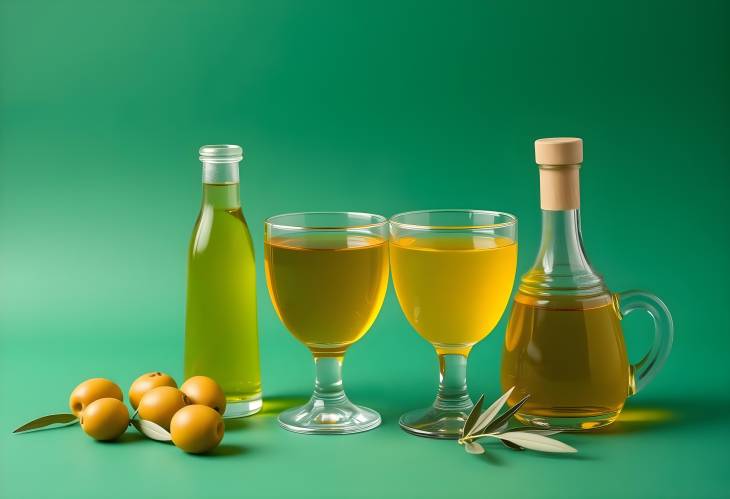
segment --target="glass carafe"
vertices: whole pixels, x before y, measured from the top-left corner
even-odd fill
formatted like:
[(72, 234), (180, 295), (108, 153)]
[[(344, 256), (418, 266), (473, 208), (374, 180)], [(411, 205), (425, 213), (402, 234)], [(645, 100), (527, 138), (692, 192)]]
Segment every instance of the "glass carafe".
[[(512, 406), (529, 393), (529, 398), (517, 414), (518, 419), (530, 425), (576, 430), (595, 428), (609, 424), (617, 418), (627, 398), (645, 387), (662, 367), (669, 355), (673, 338), (673, 326), (670, 312), (658, 297), (642, 291), (612, 293), (589, 263), (582, 242), (579, 211), (579, 171), (582, 161), (582, 140), (575, 138), (538, 139), (535, 144), (536, 160), (539, 166), (542, 219), (542, 240), (534, 266), (523, 276), (511, 311), (502, 358), (501, 381), (504, 390), (516, 386), (509, 401)], [(635, 365), (628, 361), (620, 319), (635, 310), (644, 310), (653, 318), (655, 334), (651, 350)]]
[(186, 378), (197, 375), (206, 375), (216, 380), (225, 391), (227, 402), (225, 417), (229, 418), (245, 416), (259, 411), (262, 405), (259, 359), (256, 305), (256, 273), (252, 240), (241, 207), (239, 191), (239, 163), (242, 159), (242, 148), (235, 145), (214, 145), (200, 147), (200, 159), (203, 163), (203, 197), (200, 212), (191, 238), (188, 255), (188, 267), (184, 371)]

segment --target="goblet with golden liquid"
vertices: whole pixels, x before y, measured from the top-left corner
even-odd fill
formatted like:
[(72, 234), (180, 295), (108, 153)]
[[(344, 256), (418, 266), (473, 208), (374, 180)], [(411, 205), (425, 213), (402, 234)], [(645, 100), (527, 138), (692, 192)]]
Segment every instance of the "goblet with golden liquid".
[(440, 366), (440, 381), (437, 398), (432, 406), (406, 413), (400, 418), (400, 425), (407, 431), (417, 435), (439, 438), (458, 438), (473, 404), (467, 391), (466, 380), (467, 357), (472, 347), (488, 335), (497, 324), (509, 300), (515, 276), (517, 256), (517, 219), (506, 213), (472, 210), (436, 210), (401, 213), (390, 218), (390, 255), (393, 279), (398, 299), (406, 317), (415, 330), (435, 347)]
[(265, 268), (269, 292), (278, 316), (293, 336), (306, 345), (313, 354), (316, 367), (316, 381), (313, 395), (305, 406), (284, 411), (279, 415), (279, 422), (286, 429), (294, 432), (341, 434), (365, 431), (379, 426), (382, 418), (376, 411), (351, 404), (343, 390), (341, 372), (345, 351), (369, 330), (379, 312), (385, 296), (389, 273), (386, 218), (378, 215), (346, 212), (314, 212), (278, 215), (270, 218), (265, 222)]

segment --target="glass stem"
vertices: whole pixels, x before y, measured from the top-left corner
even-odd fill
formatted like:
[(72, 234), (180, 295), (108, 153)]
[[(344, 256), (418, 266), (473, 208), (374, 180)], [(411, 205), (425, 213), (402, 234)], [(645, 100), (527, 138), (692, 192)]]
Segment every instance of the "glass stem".
[(437, 398), (434, 403), (434, 408), (442, 410), (464, 412), (470, 411), (473, 405), (468, 393), (466, 380), (467, 364), (467, 356), (460, 354), (439, 354), (440, 376), (440, 381)]
[(346, 400), (347, 398), (343, 388), (342, 377), (342, 369), (343, 357), (320, 357), (314, 356), (316, 372), (316, 378), (313, 398), (324, 401), (326, 403), (335, 403)]

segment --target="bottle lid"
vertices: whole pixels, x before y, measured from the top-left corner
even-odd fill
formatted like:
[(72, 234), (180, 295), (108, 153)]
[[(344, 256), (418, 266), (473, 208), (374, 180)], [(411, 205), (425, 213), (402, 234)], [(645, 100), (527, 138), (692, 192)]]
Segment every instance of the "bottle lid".
[(565, 165), (577, 165), (583, 163), (583, 142), (581, 138), (562, 137), (557, 138), (543, 138), (535, 141), (535, 159), (537, 164), (542, 165), (554, 166)]
[(199, 150), (200, 157), (199, 159), (204, 162), (240, 162), (243, 158), (243, 151), (241, 147), (237, 145), (231, 145), (221, 144), (219, 145), (208, 145), (202, 146)]

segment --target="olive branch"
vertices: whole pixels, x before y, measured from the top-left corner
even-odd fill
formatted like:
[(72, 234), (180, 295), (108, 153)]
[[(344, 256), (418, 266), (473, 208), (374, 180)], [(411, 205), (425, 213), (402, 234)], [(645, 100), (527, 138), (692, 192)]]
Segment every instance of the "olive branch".
[(545, 429), (530, 427), (509, 427), (509, 421), (530, 398), (528, 394), (508, 410), (498, 416), (500, 411), (516, 387), (512, 387), (483, 412), (481, 411), (484, 400), (483, 394), (474, 406), (463, 427), (458, 443), (464, 446), (466, 451), (471, 454), (484, 454), (485, 448), (475, 440), (486, 438), (497, 439), (506, 446), (514, 450), (522, 450), (527, 449), (544, 452), (561, 453), (576, 453), (576, 449), (547, 435), (559, 434), (560, 430)]

